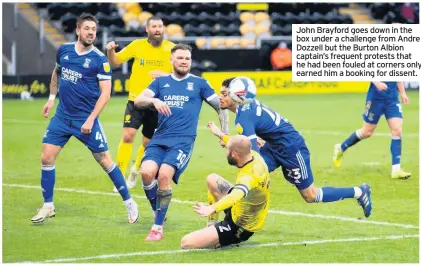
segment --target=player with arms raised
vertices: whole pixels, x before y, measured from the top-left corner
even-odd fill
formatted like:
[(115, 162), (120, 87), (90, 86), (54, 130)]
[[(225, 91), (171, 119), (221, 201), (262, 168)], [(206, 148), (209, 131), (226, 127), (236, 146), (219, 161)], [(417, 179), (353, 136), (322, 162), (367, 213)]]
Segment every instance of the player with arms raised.
[[(119, 46), (113, 41), (107, 44), (107, 54), (112, 66), (116, 67), (129, 60), (134, 58), (129, 84), (129, 96), (124, 116), (123, 127), (123, 135), (118, 146), (117, 159), (117, 164), (125, 176), (126, 170), (132, 154), (132, 146), (138, 129), (143, 125), (142, 130), (142, 144), (139, 148), (136, 160), (127, 179), (127, 185), (129, 189), (134, 188), (136, 183), (139, 167), (144, 154), (144, 149), (149, 142), (157, 126), (158, 115), (156, 110), (135, 108), (133, 101), (152, 80), (158, 76), (166, 75), (171, 73), (172, 67), (170, 62), (171, 50), (175, 44), (167, 40), (163, 40), (164, 34), (164, 27), (163, 22), (158, 16), (152, 16), (147, 20), (146, 25), (147, 38), (135, 40), (122, 50), (116, 54), (115, 49)], [(118, 192), (115, 188), (113, 192)]]
[(56, 113), (50, 122), (43, 138), (43, 148), (41, 157), (42, 167), (41, 180), (42, 194), (44, 198), (44, 205), (31, 220), (34, 224), (42, 222), (47, 218), (56, 216), (53, 201), (53, 193), (55, 181), (55, 161), (59, 153), (73, 135), (89, 148), (96, 160), (107, 173), (119, 192), (127, 209), (130, 224), (137, 222), (139, 215), (136, 204), (129, 194), (123, 175), (112, 159), (108, 149), (106, 137), (98, 118), (100, 113), (105, 107), (110, 97), (111, 91), (111, 68), (105, 55), (93, 46), (96, 36), (98, 22), (92, 14), (83, 13), (77, 20), (76, 32), (78, 36), (78, 42), (64, 44), (57, 50), (56, 65), (52, 75), (50, 87), (50, 97), (43, 109), (42, 114), (46, 119), (53, 107), (58, 88), (60, 92), (59, 96), (60, 100)]
[[(342, 200), (346, 198), (356, 198), (363, 210), (366, 217), (370, 217), (372, 206), (369, 185), (365, 184), (358, 187), (341, 188), (329, 187), (318, 188), (315, 186), (310, 163), (310, 154), (303, 138), (287, 120), (274, 111), (257, 100), (253, 100), (250, 104), (240, 105), (235, 103), (229, 96), (229, 89), (230, 83), (236, 81), (231, 78), (224, 81), (221, 88), (220, 101), (221, 108), (228, 109), (236, 114), (236, 118), (235, 122), (238, 133), (249, 137), (252, 143), (252, 147), (256, 152), (260, 152), (266, 163), (270, 173), (281, 166), (285, 179), (296, 186), (304, 200), (309, 203), (328, 202), (332, 202)], [(222, 140), (226, 143), (229, 137), (215, 126), (213, 123), (209, 123), (212, 133)], [(259, 137), (264, 140), (265, 144), (259, 149), (257, 138)]]
[(342, 158), (345, 151), (350, 147), (362, 140), (370, 137), (373, 133), (381, 116), (384, 114), (389, 126), (391, 130), (392, 138), (390, 148), (392, 159), (392, 168), (391, 177), (394, 179), (408, 179), (412, 174), (402, 170), (400, 166), (402, 146), (402, 126), (403, 122), (402, 109), (398, 96), (398, 90), (404, 104), (408, 104), (409, 101), (405, 91), (404, 82), (371, 82), (366, 99), (366, 108), (363, 114), (364, 123), (362, 128), (355, 131), (341, 144), (335, 145), (333, 159), (334, 166), (338, 168), (340, 167)]
[(191, 47), (184, 44), (178, 44), (171, 49), (171, 61), (174, 69), (172, 75), (157, 77), (135, 100), (135, 105), (140, 108), (154, 106), (158, 113), (158, 127), (145, 151), (145, 155), (142, 161), (141, 170), (142, 180), (145, 186), (146, 194), (152, 208), (156, 213), (155, 223), (146, 239), (151, 242), (163, 239), (163, 223), (172, 197), (171, 178), (176, 184), (180, 176), (187, 166), (192, 154), (194, 143), (197, 133), (198, 120), (203, 101), (205, 101), (217, 111), (224, 132), (228, 132), (228, 113), (220, 109), (218, 97), (205, 79), (193, 75), (189, 73), (191, 66)]
[[(211, 174), (207, 177), (208, 193), (208, 197), (210, 200), (210, 205), (206, 206), (200, 203), (194, 206), (194, 210), (200, 215), (206, 217), (212, 217), (214, 222), (208, 223), (208, 227), (191, 233), (183, 237), (181, 241), (181, 248), (185, 249), (190, 248), (205, 248), (223, 246), (240, 243), (247, 240), (264, 225), (268, 212), (270, 200), (270, 181), (268, 169), (262, 157), (257, 153), (251, 150), (251, 142), (246, 136), (238, 135), (230, 138), (227, 144), (227, 159), (229, 164), (238, 167), (237, 179), (234, 187), (231, 183), (216, 174)], [(226, 215), (223, 221), (216, 223), (217, 215), (220, 211), (224, 211)]]

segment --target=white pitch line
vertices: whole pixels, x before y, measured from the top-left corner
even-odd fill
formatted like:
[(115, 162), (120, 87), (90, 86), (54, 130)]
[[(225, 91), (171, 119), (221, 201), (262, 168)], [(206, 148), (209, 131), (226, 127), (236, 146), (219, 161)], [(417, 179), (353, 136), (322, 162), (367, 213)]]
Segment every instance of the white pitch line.
[(190, 249), (186, 250), (180, 249), (175, 250), (153, 251), (149, 252), (147, 251), (127, 253), (113, 254), (109, 254), (94, 256), (74, 258), (67, 258), (53, 259), (47, 260), (40, 262), (23, 262), (26, 263), (48, 263), (69, 262), (82, 261), (98, 259), (120, 258), (124, 257), (139, 256), (148, 256), (168, 254), (173, 254), (189, 252), (206, 251), (224, 251), (224, 249), (237, 248), (251, 248), (270, 247), (283, 246), (306, 245), (312, 245), (333, 243), (354, 242), (368, 241), (385, 240), (396, 240), (408, 238), (419, 238), (419, 235), (396, 235), (392, 236), (381, 236), (377, 237), (355, 238), (334, 239), (322, 240), (307, 241), (291, 242), (277, 242), (258, 244), (240, 244), (238, 247), (234, 246), (221, 249)]
[[(418, 229), (419, 227), (414, 225), (408, 224), (393, 223), (381, 221), (364, 220), (360, 220), (356, 218), (349, 217), (335, 216), (324, 215), (316, 214), (312, 214), (300, 212), (293, 212), (278, 210), (269, 210), (269, 213), (276, 214), (292, 216), (299, 216), (315, 218), (326, 219), (333, 219), (343, 221), (353, 222), (358, 223), (363, 223), (377, 225), (398, 227), (410, 229)], [(117, 196), (121, 196), (117, 193), (105, 192), (96, 191), (82, 190), (71, 188), (55, 188), (56, 191), (60, 191), (78, 193), (96, 195)], [(29, 185), (17, 184), (1, 184), (7, 187), (12, 187), (32, 189), (41, 189), (40, 186)], [(195, 201), (181, 200), (173, 198), (171, 201), (176, 203), (193, 205), (196, 203)], [(133, 198), (137, 198), (146, 199), (146, 196), (132, 195)]]
[[(345, 132), (330, 131), (316, 130), (299, 130), (299, 132), (305, 134), (326, 135), (349, 136), (352, 132), (353, 131)], [(8, 119), (4, 119), (3, 124), (7, 123), (14, 124), (42, 124), (46, 126), (48, 125), (48, 120), (43, 121), (39, 120), (30, 120)], [(103, 127), (104, 126), (115, 127), (122, 127), (122, 123), (118, 122), (102, 122)], [(391, 137), (390, 133), (375, 132), (372, 136)], [(419, 134), (415, 133), (404, 133), (404, 137), (419, 137)], [(206, 127), (198, 127), (198, 130), (210, 130)]]

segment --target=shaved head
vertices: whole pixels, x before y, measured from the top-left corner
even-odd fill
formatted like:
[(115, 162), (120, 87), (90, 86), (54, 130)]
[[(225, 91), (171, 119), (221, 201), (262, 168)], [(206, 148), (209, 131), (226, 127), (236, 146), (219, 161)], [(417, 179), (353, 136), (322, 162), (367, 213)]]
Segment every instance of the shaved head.
[(247, 137), (243, 135), (237, 135), (230, 138), (227, 144), (227, 159), (229, 164), (239, 166), (238, 163), (251, 154), (251, 142), (248, 137)]

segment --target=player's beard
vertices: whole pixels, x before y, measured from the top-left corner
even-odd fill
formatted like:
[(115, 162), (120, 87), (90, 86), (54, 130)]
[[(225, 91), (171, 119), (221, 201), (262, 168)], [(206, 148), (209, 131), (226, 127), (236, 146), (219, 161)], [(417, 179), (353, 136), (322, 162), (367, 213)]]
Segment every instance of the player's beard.
[(173, 64), (174, 71), (177, 75), (182, 77), (188, 74), (190, 70), (190, 68), (187, 68), (185, 71), (183, 68), (183, 70), (179, 68), (174, 65)]
[(227, 160), (230, 165), (232, 165), (237, 166), (237, 162), (232, 156), (232, 152), (228, 152), (230, 153), (227, 155)]
[(92, 44), (93, 46), (93, 44), (95, 40), (95, 38), (92, 38), (92, 42), (89, 41), (88, 38), (80, 38), (80, 43), (86, 48), (90, 47)]
[(163, 41), (164, 35), (163, 37), (163, 33), (162, 33), (158, 36), (154, 34), (148, 35), (148, 38), (149, 42), (153, 45), (151, 46), (157, 47), (161, 45)]

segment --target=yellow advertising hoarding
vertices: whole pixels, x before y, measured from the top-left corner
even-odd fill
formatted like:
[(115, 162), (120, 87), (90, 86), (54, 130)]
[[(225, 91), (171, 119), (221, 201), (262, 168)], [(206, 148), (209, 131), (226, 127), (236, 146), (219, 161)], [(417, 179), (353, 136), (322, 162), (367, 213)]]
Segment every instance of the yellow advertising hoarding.
[(258, 95), (285, 94), (307, 94), (330, 93), (363, 93), (368, 92), (369, 82), (292, 82), (292, 71), (267, 71), (263, 72), (255, 71), (253, 72), (203, 72), (202, 77), (209, 81), (213, 88), (218, 92), (223, 81), (227, 78), (241, 76), (246, 76), (253, 79), (257, 87), (257, 91)]

